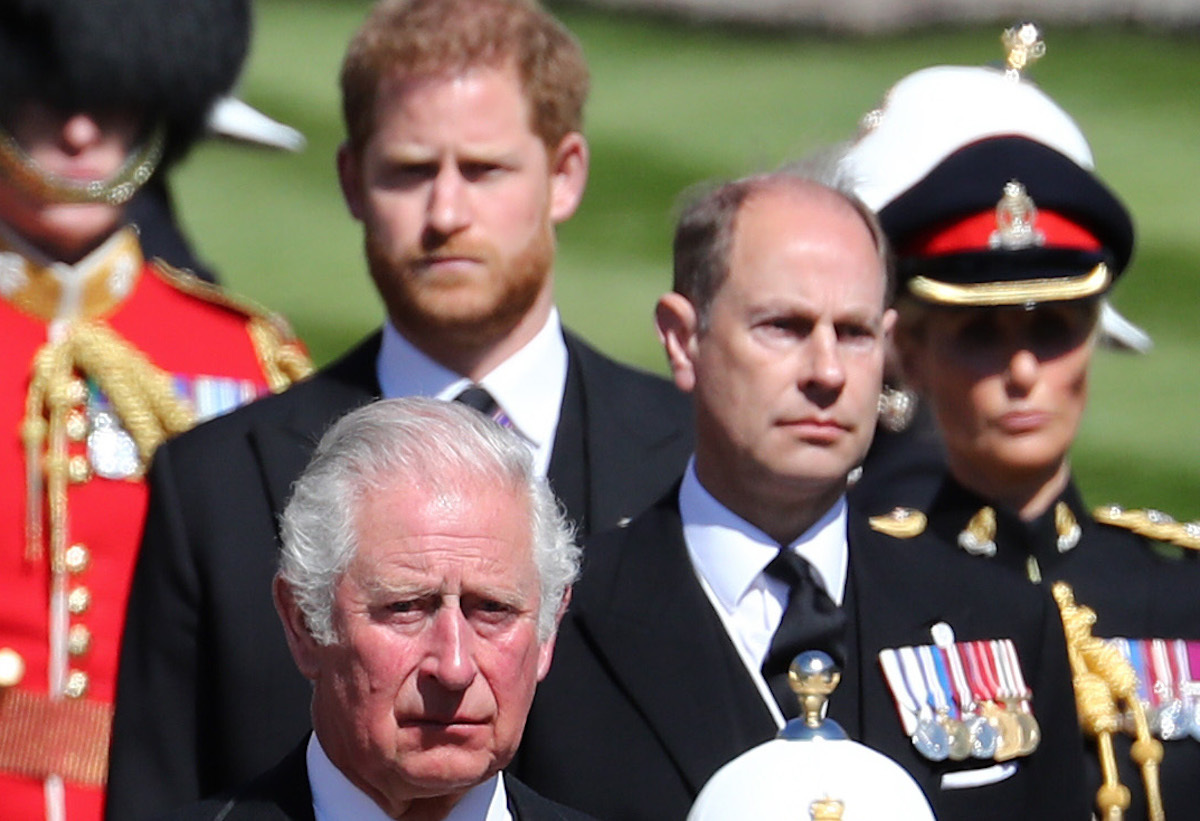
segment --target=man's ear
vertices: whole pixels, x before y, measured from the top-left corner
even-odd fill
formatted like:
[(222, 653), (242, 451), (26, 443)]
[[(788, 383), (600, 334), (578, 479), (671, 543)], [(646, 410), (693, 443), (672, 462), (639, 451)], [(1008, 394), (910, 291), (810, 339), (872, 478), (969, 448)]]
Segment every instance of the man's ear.
[(897, 311), (893, 308), (888, 308), (883, 315), (882, 326), (883, 336), (886, 342), (892, 343), (895, 332), (898, 315)]
[(542, 681), (550, 670), (558, 629), (566, 612), (572, 596), (572, 589), (568, 587), (563, 596), (555, 616), (555, 625), (553, 633), (540, 645), (539, 652), (537, 680)]
[(551, 189), (550, 194), (549, 213), (552, 223), (557, 224), (570, 218), (576, 211), (581, 201), (586, 185), (589, 166), (589, 151), (587, 142), (583, 135), (577, 132), (570, 132), (564, 136), (550, 158)]
[(295, 663), (301, 674), (311, 681), (315, 681), (319, 671), (318, 661), (320, 644), (312, 637), (302, 611), (296, 601), (290, 586), (277, 574), (274, 579), (272, 588), (274, 603), (283, 625), (287, 642)]
[(676, 386), (684, 392), (692, 392), (696, 383), (695, 361), (697, 355), (699, 325), (697, 312), (690, 300), (676, 292), (669, 292), (660, 297), (655, 309), (655, 323), (660, 340), (663, 344)]
[(364, 210), (364, 195), (362, 172), (360, 159), (347, 142), (343, 142), (338, 149), (336, 157), (336, 163), (339, 181), (343, 197), (349, 211), (356, 220), (362, 221)]

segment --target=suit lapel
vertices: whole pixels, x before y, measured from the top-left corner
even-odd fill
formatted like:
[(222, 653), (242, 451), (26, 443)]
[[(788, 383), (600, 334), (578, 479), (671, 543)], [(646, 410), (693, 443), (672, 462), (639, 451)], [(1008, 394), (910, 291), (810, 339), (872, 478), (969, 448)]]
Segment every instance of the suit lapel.
[(306, 467), (315, 447), (319, 433), (315, 431), (305, 434), (297, 429), (265, 424), (254, 427), (248, 434), (252, 448), (255, 452), (276, 524), (290, 496), (291, 486)]
[(277, 819), (281, 821), (314, 821), (313, 799), (307, 770), (306, 755), (309, 735), (294, 749), (273, 768), (240, 789), (223, 805), (214, 817), (234, 821), (254, 819)]
[[(598, 353), (569, 332), (563, 332), (569, 356), (568, 382), (554, 454), (557, 458), (560, 442), (582, 457), (576, 466), (566, 462), (551, 466), (552, 480), (567, 470), (581, 471), (586, 478), (573, 483), (583, 492), (582, 505), (589, 532), (598, 532), (640, 512), (648, 500), (657, 499), (683, 468), (691, 448), (691, 403), (655, 378), (629, 370)], [(578, 437), (577, 446), (563, 436)]]
[(899, 644), (932, 644), (930, 628), (939, 621), (953, 625), (969, 621), (972, 611), (984, 605), (965, 593), (960, 593), (947, 576), (946, 563), (928, 552), (924, 542), (894, 539), (871, 530), (866, 517), (852, 513), (849, 522), (850, 565), (855, 582), (854, 601), (861, 646), (880, 648)]
[(315, 817), (311, 787), (308, 776), (306, 755), (307, 749), (307, 737), (305, 742), (285, 759), (281, 767), (280, 776), (281, 789), (278, 795), (280, 807), (288, 818), (297, 821), (314, 821)]
[(591, 533), (590, 500), (590, 455), (585, 427), (588, 417), (582, 382), (580, 358), (568, 344), (568, 367), (563, 399), (547, 472), (547, 476), (556, 495), (564, 506), (570, 519), (575, 522), (581, 536)]
[(514, 821), (535, 821), (539, 819), (564, 819), (565, 817), (558, 807), (532, 790), (507, 772), (500, 774), (504, 781), (508, 807)]
[(588, 636), (694, 791), (698, 791), (717, 768), (746, 749), (775, 735), (776, 726), (696, 578), (683, 542), (675, 491), (628, 526), (626, 539), (603, 557), (590, 584), (573, 605), (581, 631)]
[(290, 390), (297, 399), (288, 405), (290, 412), (280, 418), (265, 414), (251, 426), (247, 434), (252, 449), (256, 456), (266, 491), (277, 521), (291, 495), (291, 486), (305, 468), (320, 437), (332, 422), (345, 413), (378, 397), (380, 392), (375, 366), (382, 335), (375, 333), (339, 360)]

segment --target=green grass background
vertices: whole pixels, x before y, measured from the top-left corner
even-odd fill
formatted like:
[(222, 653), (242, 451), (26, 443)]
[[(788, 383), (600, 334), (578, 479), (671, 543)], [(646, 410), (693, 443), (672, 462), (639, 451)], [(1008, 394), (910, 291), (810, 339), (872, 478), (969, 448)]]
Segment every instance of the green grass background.
[[(586, 127), (592, 150), (591, 180), (581, 212), (560, 230), (557, 296), (565, 321), (604, 351), (660, 373), (666, 369), (650, 323), (653, 301), (669, 284), (672, 211), (679, 191), (699, 181), (769, 168), (852, 133), (861, 114), (878, 103), (887, 87), (908, 72), (937, 63), (979, 64), (1000, 58), (999, 26), (933, 30), (867, 39), (812, 32), (728, 30), (593, 12), (567, 6), (558, 12), (583, 43), (594, 77)], [(1100, 171), (1128, 203), (1140, 230), (1134, 264), (1115, 292), (1114, 303), (1153, 334), (1157, 347), (1146, 357), (1100, 353), (1094, 366), (1091, 402), (1074, 456), (1076, 473), (1090, 501), (1160, 507), (1182, 518), (1200, 518), (1200, 390), (1196, 365), (1200, 330), (1200, 37), (1107, 26), (1047, 31), (1048, 55), (1034, 73), (1040, 84), (1077, 118), (1092, 144)], [(332, 157), (341, 136), (336, 77), (344, 44), (369, 4), (361, 0), (258, 0), (254, 44), (240, 92), (249, 102), (305, 132), (308, 150), (293, 156), (211, 142), (198, 149), (175, 176), (178, 207), (202, 254), (234, 289), (285, 313), (323, 364), (378, 324), (382, 314), (361, 261), (359, 231), (341, 206)]]

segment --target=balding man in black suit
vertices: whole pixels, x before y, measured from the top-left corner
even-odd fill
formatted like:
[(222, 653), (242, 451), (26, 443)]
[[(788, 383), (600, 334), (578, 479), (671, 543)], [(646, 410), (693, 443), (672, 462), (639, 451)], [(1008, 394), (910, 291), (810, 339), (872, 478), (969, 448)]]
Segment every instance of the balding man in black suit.
[[(738, 180), (711, 190), (686, 208), (675, 233), (675, 289), (658, 303), (658, 324), (678, 386), (692, 394), (698, 435), (694, 458), (675, 488), (626, 526), (595, 536), (587, 543), (587, 563), (559, 633), (555, 666), (539, 689), (512, 772), (541, 793), (604, 819), (682, 821), (700, 789), (720, 766), (774, 734), (799, 707), (786, 685), (786, 667), (803, 650), (823, 650), (841, 662), (844, 673), (828, 709), (850, 736), (892, 757), (918, 782), (939, 819), (1088, 818), (1082, 755), (1063, 635), (1056, 607), (1045, 593), (1014, 582), (999, 589), (991, 575), (918, 539), (901, 540), (905, 522), (867, 519), (844, 501), (848, 476), (871, 444), (883, 372), (885, 341), (892, 327), (885, 242), (874, 216), (851, 195), (823, 183), (787, 173)], [(924, 698), (890, 685), (880, 654), (906, 647), (933, 661), (945, 648), (976, 650), (1008, 638), (1035, 696), (1042, 741), (1007, 733), (1008, 745), (973, 757), (966, 749), (965, 724), (953, 730), (964, 745), (949, 759), (944, 739), (926, 745), (918, 715), (930, 710)], [(942, 699), (973, 711), (970, 693), (959, 699), (935, 677), (920, 673), (908, 680), (915, 694), (940, 693)]]

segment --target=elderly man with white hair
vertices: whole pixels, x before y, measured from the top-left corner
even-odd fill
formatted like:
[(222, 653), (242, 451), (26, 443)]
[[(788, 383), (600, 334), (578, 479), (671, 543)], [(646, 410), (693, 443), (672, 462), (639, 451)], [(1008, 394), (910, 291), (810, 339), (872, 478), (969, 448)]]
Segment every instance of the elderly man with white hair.
[(415, 819), (502, 821), (509, 819), (582, 819), (587, 817), (547, 801), (500, 771), (516, 752), (536, 685), (549, 670), (557, 629), (579, 568), (579, 549), (546, 480), (535, 476), (529, 449), (512, 433), (461, 404), (422, 399), (378, 401), (344, 417), (324, 436), (283, 515), (283, 551), (274, 585), (275, 600), (296, 665), (313, 684), (313, 734), (274, 769), (243, 790), (184, 809), (178, 818)]

